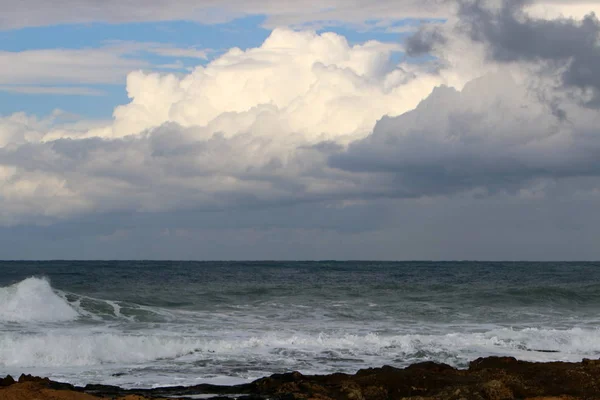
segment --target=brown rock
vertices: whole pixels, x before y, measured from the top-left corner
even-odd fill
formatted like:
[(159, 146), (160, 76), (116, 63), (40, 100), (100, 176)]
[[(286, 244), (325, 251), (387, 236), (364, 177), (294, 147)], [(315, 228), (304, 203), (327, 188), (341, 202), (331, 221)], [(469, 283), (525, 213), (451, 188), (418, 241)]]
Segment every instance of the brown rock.
[(492, 380), (482, 385), (482, 393), (486, 399), (491, 400), (502, 400), (511, 399), (514, 397), (512, 391), (506, 387), (504, 383), (498, 380)]
[(365, 400), (386, 400), (388, 397), (388, 390), (381, 386), (367, 386), (363, 391), (363, 393)]
[(34, 381), (26, 381), (0, 389), (0, 399), (3, 400), (100, 400), (96, 397), (88, 394), (72, 391), (47, 389), (44, 385)]
[(356, 383), (352, 381), (346, 381), (342, 383), (340, 391), (346, 400), (365, 400), (360, 386)]

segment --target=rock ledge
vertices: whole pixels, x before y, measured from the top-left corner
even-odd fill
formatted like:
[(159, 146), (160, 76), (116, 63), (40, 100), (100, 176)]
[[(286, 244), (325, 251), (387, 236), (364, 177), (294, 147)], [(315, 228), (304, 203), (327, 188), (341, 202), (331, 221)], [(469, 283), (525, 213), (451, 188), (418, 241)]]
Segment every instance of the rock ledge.
[(0, 378), (0, 400), (96, 400), (104, 398), (127, 400), (160, 399), (186, 399), (199, 398), (253, 400), (298, 400), (302, 399), (335, 400), (505, 400), (513, 399), (552, 400), (600, 399), (600, 360), (585, 359), (578, 363), (555, 362), (547, 363), (536, 363), (519, 361), (511, 357), (488, 357), (474, 360), (465, 371), (456, 369), (448, 365), (430, 362), (415, 364), (403, 369), (388, 366), (360, 370), (354, 375), (337, 373), (328, 375), (306, 376), (296, 372), (273, 375), (247, 384), (234, 386), (200, 385), (188, 387), (173, 387), (154, 389), (135, 389), (127, 390), (112, 386), (100, 385), (90, 385), (80, 387), (23, 374), (16, 382), (11, 376)]

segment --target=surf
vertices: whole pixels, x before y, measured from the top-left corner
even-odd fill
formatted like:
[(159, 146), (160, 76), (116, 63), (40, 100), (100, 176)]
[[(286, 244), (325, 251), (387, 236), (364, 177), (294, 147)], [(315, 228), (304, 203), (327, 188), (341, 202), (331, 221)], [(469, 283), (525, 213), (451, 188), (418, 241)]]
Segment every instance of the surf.
[(63, 297), (54, 290), (47, 279), (34, 277), (30, 277), (10, 286), (0, 288), (0, 322), (15, 322), (19, 323), (28, 322), (58, 322), (71, 321), (77, 319), (80, 315), (76, 309)]

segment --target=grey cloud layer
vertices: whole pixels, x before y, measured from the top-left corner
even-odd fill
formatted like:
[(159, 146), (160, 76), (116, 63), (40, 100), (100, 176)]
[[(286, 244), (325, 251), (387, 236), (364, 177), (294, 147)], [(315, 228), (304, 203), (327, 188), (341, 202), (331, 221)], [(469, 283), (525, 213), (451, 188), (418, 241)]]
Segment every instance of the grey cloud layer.
[[(599, 176), (600, 138), (597, 134), (600, 118), (598, 112), (572, 104), (568, 110), (577, 123), (557, 119), (545, 105), (507, 74), (495, 74), (480, 78), (470, 83), (461, 91), (445, 87), (438, 88), (414, 110), (397, 117), (381, 119), (367, 138), (352, 142), (346, 150), (333, 142), (300, 145), (296, 144), (282, 152), (281, 141), (256, 135), (266, 121), (259, 121), (247, 132), (229, 138), (217, 133), (204, 140), (196, 127), (184, 128), (177, 124), (168, 123), (140, 135), (111, 140), (96, 138), (72, 140), (67, 139), (7, 146), (0, 150), (2, 164), (18, 169), (7, 179), (6, 186), (28, 180), (48, 182), (48, 177), (64, 182), (60, 186), (71, 203), (58, 199), (55, 190), (40, 191), (34, 196), (40, 205), (31, 204), (31, 212), (23, 217), (24, 221), (34, 221), (38, 218), (109, 212), (163, 212), (177, 210), (199, 210), (210, 211), (261, 208), (305, 203), (369, 201), (376, 198), (419, 198), (433, 196), (448, 196), (469, 192), (484, 196), (505, 192), (520, 195), (543, 195), (547, 184), (562, 179)], [(22, 198), (5, 195), (4, 214), (23, 206)], [(47, 207), (53, 204), (56, 208), (49, 211)]]
[(377, 124), (372, 135), (350, 145), (347, 152), (336, 155), (330, 160), (330, 164), (354, 172), (377, 172), (393, 176), (400, 194), (408, 196), (443, 195), (482, 188), (485, 193), (500, 191), (516, 192), (537, 180), (600, 175), (600, 170), (596, 161), (600, 155), (600, 138), (597, 133), (600, 120), (597, 112), (570, 107), (575, 124), (555, 118), (546, 106), (536, 101), (534, 95), (518, 85), (508, 75), (498, 74), (484, 77), (469, 83), (462, 92), (449, 88), (438, 88), (414, 110), (396, 118), (385, 118)]
[(361, 23), (368, 19), (392, 20), (402, 18), (421, 18), (446, 16), (448, 12), (447, 0), (359, 0), (308, 0), (301, 2), (291, 2), (275, 0), (183, 0), (175, 2), (164, 0), (137, 0), (131, 1), (107, 0), (100, 2), (93, 0), (57, 0), (52, 2), (52, 7), (48, 7), (47, 2), (36, 0), (24, 0), (17, 2), (1, 0), (0, 7), (3, 11), (0, 15), (0, 29), (12, 29), (30, 26), (41, 26), (62, 23), (78, 23), (99, 22), (120, 23), (129, 22), (185, 20), (206, 23), (219, 23), (250, 15), (264, 15), (268, 17), (265, 25), (272, 27), (322, 22), (328, 24), (339, 22)]

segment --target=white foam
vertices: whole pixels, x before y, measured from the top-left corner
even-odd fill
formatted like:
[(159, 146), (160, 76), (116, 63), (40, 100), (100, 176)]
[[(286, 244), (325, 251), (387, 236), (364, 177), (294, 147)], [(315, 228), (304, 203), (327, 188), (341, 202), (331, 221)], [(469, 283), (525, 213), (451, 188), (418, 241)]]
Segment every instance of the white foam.
[[(412, 335), (380, 336), (375, 334), (361, 335), (344, 334), (340, 335), (325, 335), (268, 333), (258, 336), (242, 337), (240, 332), (221, 338), (146, 332), (134, 335), (117, 332), (94, 332), (82, 329), (29, 334), (6, 332), (0, 334), (0, 366), (32, 367), (36, 366), (51, 367), (145, 364), (156, 361), (165, 362), (176, 361), (184, 365), (200, 359), (209, 359), (213, 362), (234, 362), (239, 365), (264, 361), (284, 365), (298, 365), (298, 359), (302, 357), (305, 366), (312, 364), (320, 365), (330, 372), (340, 367), (359, 368), (365, 365), (353, 363), (352, 359), (374, 366), (390, 363), (405, 365), (411, 362), (426, 360), (442, 361), (457, 365), (464, 361), (487, 355), (512, 355), (522, 359), (541, 361), (558, 360), (576, 360), (600, 353), (600, 331), (575, 328), (568, 330), (536, 329), (515, 330), (511, 329), (497, 329), (482, 333), (451, 333), (443, 335)], [(551, 350), (557, 353), (541, 352), (537, 350)]]
[(46, 279), (32, 277), (7, 287), (0, 288), (0, 321), (5, 322), (54, 322), (67, 321), (76, 319), (79, 315), (75, 309), (70, 306), (68, 302), (56, 293), (52, 288)]
[(0, 366), (15, 367), (54, 367), (93, 366), (107, 364), (138, 364), (166, 358), (175, 358), (193, 351), (197, 348), (198, 340), (193, 338), (184, 338), (163, 336), (133, 335), (102, 333), (91, 334), (84, 331), (76, 334), (55, 333), (39, 334), (25, 334), (5, 333), (0, 336)]

